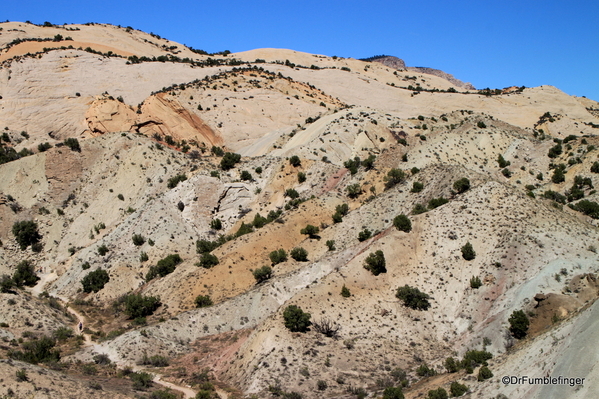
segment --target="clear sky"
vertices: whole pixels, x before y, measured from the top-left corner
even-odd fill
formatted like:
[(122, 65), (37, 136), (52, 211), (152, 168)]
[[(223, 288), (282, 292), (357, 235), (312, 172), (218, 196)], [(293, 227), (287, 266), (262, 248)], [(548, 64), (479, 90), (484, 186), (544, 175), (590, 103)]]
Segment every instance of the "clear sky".
[(403, 59), (408, 66), (425, 66), (443, 70), (479, 88), (501, 88), (514, 85), (532, 87), (546, 84), (555, 86), (569, 94), (586, 97), (599, 101), (599, 0), (475, 0), (383, 1), (379, 0), (361, 1), (350, 0), (338, 1), (265, 1), (148, 0), (144, 1), (112, 0), (4, 1), (0, 11), (0, 20), (63, 23), (99, 22), (132, 27), (210, 52), (225, 50), (235, 52), (266, 47), (285, 48), (312, 53), (358, 58), (382, 54), (393, 55)]

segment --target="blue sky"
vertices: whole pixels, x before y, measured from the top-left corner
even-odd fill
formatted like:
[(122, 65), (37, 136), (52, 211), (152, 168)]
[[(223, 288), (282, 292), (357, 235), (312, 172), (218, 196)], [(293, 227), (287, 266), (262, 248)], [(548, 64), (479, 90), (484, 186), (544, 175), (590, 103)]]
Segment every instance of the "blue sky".
[(452, 1), (430, 0), (426, 2), (386, 1), (263, 1), (228, 1), (148, 0), (143, 2), (122, 0), (76, 1), (52, 1), (24, 0), (5, 2), (0, 13), (0, 20), (63, 23), (99, 22), (132, 27), (211, 52), (228, 49), (234, 52), (266, 47), (285, 48), (319, 54), (358, 58), (381, 54), (395, 55), (405, 60), (407, 66), (424, 66), (441, 69), (480, 88), (501, 88), (514, 85), (531, 87), (547, 84), (555, 86), (569, 94), (599, 100), (599, 0), (547, 0)]

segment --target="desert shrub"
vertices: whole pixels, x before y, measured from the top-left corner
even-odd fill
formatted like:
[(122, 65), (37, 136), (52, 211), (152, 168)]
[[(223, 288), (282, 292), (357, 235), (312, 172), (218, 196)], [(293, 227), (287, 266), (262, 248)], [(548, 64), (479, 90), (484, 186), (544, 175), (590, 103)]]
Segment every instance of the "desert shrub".
[(256, 228), (261, 228), (266, 225), (269, 221), (268, 218), (266, 218), (257, 213), (254, 218), (252, 222), (252, 226)]
[(80, 144), (76, 138), (68, 138), (64, 140), (64, 145), (65, 145), (71, 149), (72, 151), (81, 152)]
[(484, 350), (481, 351), (477, 350), (468, 350), (465, 354), (461, 363), (461, 367), (467, 368), (468, 366), (473, 367), (480, 365), (487, 365), (487, 360), (493, 359), (493, 355), (491, 353)]
[(301, 165), (301, 161), (299, 157), (296, 155), (294, 155), (290, 157), (289, 160), (290, 165), (297, 167)]
[(445, 359), (444, 365), (448, 373), (455, 373), (459, 371), (461, 367), (460, 363), (457, 361), (452, 357), (449, 357)]
[(140, 246), (144, 244), (145, 243), (145, 239), (142, 235), (138, 234), (134, 234), (132, 237), (133, 244), (136, 246)]
[(450, 388), (450, 393), (452, 397), (457, 397), (461, 396), (467, 392), (469, 388), (466, 385), (458, 383), (459, 382), (455, 381), (451, 383)]
[(595, 161), (592, 165), (590, 169), (591, 172), (594, 173), (599, 173), (599, 162)]
[(428, 209), (430, 209), (431, 210), (441, 206), (449, 202), (449, 200), (441, 196), (442, 197), (430, 199), (428, 203)]
[(236, 153), (226, 152), (221, 160), (220, 164), (220, 168), (225, 171), (232, 169), (235, 165), (237, 163), (241, 160), (241, 155)]
[(208, 253), (215, 249), (219, 246), (219, 243), (216, 241), (201, 240), (197, 240), (196, 243), (196, 250), (198, 254)]
[(147, 254), (147, 253), (142, 251), (140, 254), (140, 258), (139, 256), (140, 262), (144, 262), (148, 260), (149, 258)]
[(304, 261), (308, 261), (308, 251), (301, 247), (295, 247), (290, 251), (290, 255), (294, 260), (304, 262)]
[(333, 338), (337, 337), (341, 326), (327, 318), (324, 318), (319, 321), (315, 321), (313, 324), (315, 331), (324, 335), (328, 337)]
[(163, 277), (173, 272), (178, 264), (179, 265), (183, 261), (179, 254), (171, 254), (166, 257), (158, 261), (156, 265), (151, 267), (146, 275), (146, 280), (149, 281), (157, 277)]
[(483, 129), (487, 127), (485, 123), (483, 121), (479, 121), (478, 123), (477, 121), (477, 127), (478, 127)]
[[(24, 382), (29, 380), (26, 369), (21, 369), (16, 371), (16, 378), (18, 382)], [(12, 395), (8, 395), (6, 396), (10, 396)]]
[(597, 202), (586, 200), (582, 200), (572, 206), (572, 208), (587, 215), (594, 219), (599, 219), (599, 205)]
[(166, 388), (166, 389), (154, 391), (150, 394), (149, 399), (176, 399), (178, 398), (177, 394), (173, 392), (170, 388)]
[(213, 305), (213, 302), (209, 295), (198, 295), (195, 299), (195, 304), (197, 308), (199, 308), (208, 307)]
[(17, 264), (16, 269), (12, 277), (13, 282), (15, 286), (19, 287), (28, 286), (34, 286), (39, 279), (35, 272), (35, 268), (32, 262), (28, 260), (23, 260)]
[(410, 219), (405, 215), (404, 214), (400, 214), (393, 219), (393, 225), (399, 230), (408, 233), (411, 231), (412, 227)]
[(448, 395), (445, 389), (441, 387), (437, 388), (439, 389), (433, 390), (429, 390), (428, 393), (428, 399), (448, 399)]
[(9, 276), (5, 274), (0, 277), (0, 292), (3, 293), (9, 293), (15, 285), (13, 279)]
[[(222, 222), (220, 219), (216, 218), (217, 219), (213, 219), (210, 223), (210, 228), (215, 230), (219, 230), (222, 229)], [(208, 252), (210, 252), (209, 250)]]
[(428, 299), (430, 299), (430, 296), (420, 291), (419, 289), (407, 285), (398, 288), (396, 292), (396, 297), (403, 301), (404, 305), (412, 309), (419, 310), (427, 310), (430, 306)]
[(566, 197), (563, 195), (557, 192), (550, 190), (546, 190), (542, 195), (543, 198), (550, 199), (559, 203), (564, 204), (566, 203)]
[(530, 322), (523, 310), (518, 310), (513, 312), (508, 320), (510, 324), (509, 330), (513, 336), (517, 339), (521, 339), (526, 337), (528, 330)]
[(318, 380), (317, 383), (317, 388), (319, 391), (323, 391), (327, 389), (328, 387), (328, 385), (326, 381), (324, 380)]
[(299, 182), (300, 184), (306, 181), (307, 178), (305, 173), (303, 172), (298, 172), (297, 176), (298, 180), (298, 184)]
[(272, 268), (269, 266), (265, 265), (253, 271), (253, 275), (257, 283), (260, 283), (269, 279), (272, 277)]
[(551, 181), (556, 184), (557, 184), (561, 183), (565, 181), (565, 178), (564, 169), (560, 167), (556, 167), (558, 168), (555, 168), (553, 174), (551, 178)]
[(141, 365), (150, 365), (156, 367), (165, 367), (169, 365), (169, 362), (167, 357), (159, 355), (148, 356), (145, 352), (140, 362)]
[(172, 189), (176, 187), (180, 182), (185, 181), (187, 180), (187, 176), (184, 174), (179, 174), (177, 175), (172, 177), (168, 179), (167, 183), (167, 187), (170, 189)]
[(350, 290), (344, 285), (342, 287), (341, 291), (341, 295), (342, 297), (347, 298), (351, 296)]
[(59, 341), (64, 341), (73, 336), (73, 330), (70, 328), (66, 327), (62, 326), (64, 327), (60, 327), (52, 332), (53, 337)]
[(357, 173), (359, 168), (361, 165), (361, 161), (359, 157), (355, 157), (354, 159), (348, 159), (350, 160), (344, 162), (344, 167), (348, 169), (349, 170), (351, 175), (353, 175)]
[(377, 276), (381, 273), (386, 273), (386, 263), (383, 251), (377, 250), (376, 252), (372, 253), (365, 259), (364, 268), (370, 271), (373, 275)]
[(335, 214), (332, 216), (334, 223), (340, 223), (342, 220), (343, 216), (347, 215), (348, 211), (349, 213), (349, 208), (348, 204), (342, 203), (344, 204), (337, 205)]
[(178, 210), (182, 212), (185, 208), (185, 204), (181, 201), (179, 201), (177, 205)]
[(396, 169), (395, 168), (390, 170), (384, 180), (385, 180), (385, 185), (386, 189), (389, 189), (400, 183), (402, 183), (405, 179), (406, 178), (404, 170)]
[(348, 185), (346, 188), (347, 193), (348, 197), (352, 198), (356, 198), (362, 193), (362, 189), (360, 184), (358, 183), (353, 183), (355, 184)]
[(326, 246), (327, 246), (329, 251), (334, 251), (336, 249), (335, 246), (335, 240), (327, 240), (326, 242)]
[(19, 245), (21, 250), (25, 250), (29, 246), (38, 243), (42, 237), (38, 231), (37, 223), (31, 220), (23, 221), (15, 222), (12, 228), (12, 232), (16, 240)]
[(425, 364), (421, 364), (416, 370), (417, 375), (423, 377), (433, 376), (437, 374), (433, 367), (429, 367)]
[(215, 146), (214, 145), (211, 149), (211, 152), (216, 156), (222, 156), (224, 155), (224, 151), (221, 147)]
[(427, 212), (428, 209), (422, 204), (416, 204), (412, 210), (412, 215), (416, 215), (421, 214)]
[(558, 143), (549, 150), (548, 155), (549, 158), (556, 158), (561, 155), (563, 150), (561, 144)]
[(479, 277), (477, 276), (473, 276), (470, 280), (470, 286), (471, 288), (476, 289), (480, 288), (482, 285), (482, 283)]
[(461, 248), (462, 258), (468, 261), (475, 259), (476, 255), (476, 253), (473, 248), (470, 242), (468, 242)]
[(423, 183), (416, 181), (414, 183), (413, 181), (413, 186), (411, 190), (409, 190), (413, 193), (418, 193), (422, 191), (424, 186)]
[(248, 234), (254, 231), (252, 226), (251, 224), (247, 224), (243, 222), (242, 223), (238, 230), (234, 235), (235, 237), (239, 237), (243, 235)]
[(468, 178), (464, 177), (454, 182), (453, 186), (454, 190), (458, 193), (463, 193), (470, 189), (470, 182)]
[(102, 244), (102, 245), (98, 247), (97, 251), (100, 256), (102, 256), (106, 255), (109, 251), (108, 247), (104, 244)]
[(38, 146), (38, 151), (40, 152), (44, 152), (53, 147), (52, 146), (50, 143), (46, 142), (44, 143), (40, 143)]
[(269, 255), (269, 257), (273, 265), (274, 265), (278, 264), (287, 260), (287, 254), (285, 250), (283, 249), (277, 249), (279, 250), (272, 251)]
[(369, 157), (362, 161), (362, 165), (366, 170), (370, 170), (374, 168), (374, 163), (376, 159), (376, 156), (371, 154)]
[(93, 357), (95, 363), (101, 365), (107, 365), (111, 364), (111, 362), (110, 357), (106, 354), (98, 354)]
[(316, 238), (319, 232), (319, 228), (316, 226), (315, 226), (308, 224), (305, 228), (301, 229), (300, 232), (302, 234), (307, 235), (311, 238)]
[(310, 320), (311, 316), (310, 313), (305, 312), (299, 307), (295, 305), (290, 305), (285, 308), (283, 313), (284, 323), (285, 327), (294, 332), (305, 332), (311, 324)]
[(218, 265), (219, 261), (217, 257), (215, 255), (208, 253), (203, 253), (200, 258), (199, 265), (200, 266), (204, 268), (209, 269), (214, 266)]
[(493, 377), (493, 374), (490, 369), (486, 366), (482, 366), (479, 370), (478, 377), (477, 376), (478, 381), (482, 381)]
[(105, 284), (109, 282), (110, 279), (108, 273), (103, 269), (96, 269), (85, 276), (81, 281), (83, 287), (83, 291), (87, 293), (93, 292), (97, 292), (104, 288)]
[(510, 162), (505, 160), (503, 156), (500, 154), (499, 153), (497, 161), (499, 165), (500, 168), (505, 168), (511, 164)]
[(260, 167), (256, 167), (255, 170), (255, 172), (260, 175), (261, 174), (263, 170), (262, 167), (258, 166)]
[(253, 179), (251, 173), (245, 170), (241, 172), (240, 176), (240, 180), (245, 181), (250, 181)]
[(361, 242), (362, 242), (368, 239), (372, 236), (372, 232), (368, 229), (367, 228), (359, 232), (358, 236), (358, 240)]
[(60, 351), (53, 349), (56, 344), (55, 340), (46, 336), (41, 337), (41, 338), (26, 342), (22, 344), (22, 351), (9, 351), (8, 356), (13, 359), (23, 361), (34, 364), (40, 363), (57, 362), (60, 360)]
[(126, 296), (124, 301), (125, 307), (125, 313), (129, 315), (130, 318), (135, 319), (141, 317), (145, 317), (153, 314), (156, 309), (162, 304), (159, 297), (147, 296), (143, 296), (140, 294), (131, 294)]
[(299, 194), (296, 190), (291, 188), (292, 189), (287, 189), (285, 192), (285, 197), (290, 197), (288, 198), (294, 199), (299, 198)]
[(133, 388), (136, 390), (145, 390), (150, 387), (151, 387), (153, 383), (153, 379), (152, 375), (146, 372), (134, 372), (129, 374), (129, 378), (133, 381)]

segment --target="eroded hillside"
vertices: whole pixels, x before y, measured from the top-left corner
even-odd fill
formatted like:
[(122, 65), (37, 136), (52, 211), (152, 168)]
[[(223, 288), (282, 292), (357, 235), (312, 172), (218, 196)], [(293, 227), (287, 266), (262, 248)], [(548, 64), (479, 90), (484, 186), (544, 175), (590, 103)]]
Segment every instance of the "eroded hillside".
[[(172, 388), (177, 394), (228, 397), (374, 397), (401, 385), (405, 397), (419, 397), (457, 381), (468, 387), (470, 397), (593, 397), (597, 356), (579, 352), (595, 340), (588, 332), (596, 323), (598, 207), (596, 188), (599, 183), (597, 102), (568, 96), (552, 86), (478, 91), (439, 76), (371, 62), (272, 49), (210, 55), (133, 29), (101, 25), (36, 26), (24, 23), (3, 23), (1, 32), (0, 117), (4, 122), (0, 171), (0, 299), (8, 310), (0, 326), (7, 360), (0, 368), (6, 383), (0, 393), (26, 395), (36, 386), (55, 398), (70, 390), (81, 397), (97, 397), (101, 389), (126, 398)], [(548, 393), (547, 387), (505, 386), (499, 380), (504, 374), (565, 375), (586, 379), (585, 384)], [(291, 305), (309, 313), (311, 325), (285, 324)], [(509, 321), (519, 310), (530, 324), (522, 336)], [(410, 307), (402, 301), (402, 288), (427, 294)], [(30, 355), (44, 341), (48, 346), (44, 356)], [(57, 374), (65, 379), (60, 388), (50, 386)], [(85, 322), (80, 336), (78, 321)]]

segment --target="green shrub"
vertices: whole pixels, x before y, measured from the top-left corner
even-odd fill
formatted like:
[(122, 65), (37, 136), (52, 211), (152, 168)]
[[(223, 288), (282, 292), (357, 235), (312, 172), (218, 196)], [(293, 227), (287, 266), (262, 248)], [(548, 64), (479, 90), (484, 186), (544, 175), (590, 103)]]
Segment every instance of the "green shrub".
[(319, 229), (317, 226), (315, 226), (308, 224), (305, 228), (301, 229), (300, 232), (302, 234), (307, 235), (311, 238), (316, 238), (318, 237)]
[(471, 288), (476, 289), (480, 288), (482, 285), (482, 283), (479, 277), (477, 276), (473, 276), (470, 280), (470, 286)]
[(124, 301), (125, 307), (125, 312), (131, 319), (135, 319), (141, 317), (145, 317), (153, 314), (156, 309), (162, 304), (159, 297), (147, 296), (143, 296), (140, 294), (131, 294), (126, 296)]
[(551, 181), (556, 184), (557, 184), (561, 183), (565, 181), (565, 178), (564, 169), (560, 167), (558, 167), (554, 169), (554, 172), (551, 178)]
[(153, 383), (153, 379), (152, 375), (146, 372), (135, 372), (130, 374), (129, 373), (129, 377), (133, 382), (133, 388), (136, 390), (145, 390), (150, 387), (151, 387)]
[(290, 157), (289, 160), (290, 165), (297, 167), (301, 165), (301, 161), (299, 157), (296, 155), (294, 155)]
[(292, 189), (287, 189), (285, 192), (285, 197), (290, 197), (288, 198), (294, 199), (299, 198), (299, 194), (296, 190), (291, 188)]
[(272, 251), (269, 255), (269, 257), (272, 263), (272, 265), (275, 265), (283, 262), (287, 260), (287, 254), (285, 250), (283, 249), (277, 249), (279, 250)]
[(582, 200), (572, 206), (572, 208), (587, 215), (594, 219), (599, 219), (599, 205), (597, 202), (586, 200)]
[(15, 285), (13, 279), (9, 276), (5, 274), (0, 277), (0, 292), (3, 293), (9, 293)]
[(224, 152), (222, 148), (217, 146), (213, 146), (211, 150), (212, 153), (216, 156), (223, 156), (224, 154)]
[(454, 182), (453, 186), (454, 190), (458, 193), (463, 193), (469, 190), (470, 188), (470, 182), (468, 178), (464, 177)]
[(46, 336), (44, 336), (38, 339), (23, 343), (22, 346), (23, 351), (17, 351), (9, 350), (8, 356), (13, 359), (23, 361), (34, 364), (42, 363), (57, 362), (60, 360), (60, 351), (53, 349), (56, 344), (55, 340)]
[(305, 173), (303, 172), (298, 172), (297, 176), (298, 180), (298, 184), (299, 182), (300, 184), (306, 181), (307, 178)]
[(197, 240), (196, 243), (196, 250), (198, 254), (208, 253), (215, 249), (220, 245), (219, 243), (215, 241), (201, 240)]
[(65, 145), (71, 149), (72, 151), (81, 152), (80, 144), (76, 138), (68, 138), (64, 140), (64, 145)]
[(349, 170), (351, 175), (353, 175), (357, 173), (359, 168), (361, 165), (361, 161), (359, 157), (355, 157), (354, 159), (348, 159), (350, 160), (344, 162), (344, 167), (348, 169)]
[(213, 302), (209, 295), (198, 295), (195, 299), (195, 304), (197, 308), (199, 308), (208, 307), (213, 305)]
[(344, 284), (341, 290), (341, 296), (345, 298), (347, 298), (351, 296), (350, 290)]
[(556, 158), (561, 155), (563, 150), (561, 144), (557, 143), (559, 144), (557, 144), (549, 150), (548, 155), (549, 158)]
[(412, 193), (418, 193), (422, 191), (424, 186), (423, 183), (416, 181), (414, 183), (413, 181), (413, 186), (411, 190)]
[(108, 247), (104, 244), (102, 244), (102, 245), (98, 247), (97, 251), (100, 256), (102, 256), (106, 255), (109, 251)]
[(599, 162), (595, 161), (591, 167), (590, 171), (593, 173), (599, 173)]
[(52, 146), (50, 143), (46, 142), (44, 143), (40, 143), (38, 146), (38, 151), (40, 152), (44, 152), (53, 147)]
[(477, 376), (478, 381), (482, 381), (493, 377), (493, 374), (490, 369), (486, 366), (482, 366), (479, 370), (478, 377)]
[(419, 310), (427, 310), (430, 306), (428, 299), (430, 299), (430, 296), (420, 291), (419, 289), (407, 285), (398, 288), (396, 294), (397, 298), (403, 301), (404, 305), (412, 309)]
[(31, 220), (23, 221), (15, 222), (12, 228), (12, 232), (16, 240), (19, 245), (21, 250), (25, 250), (29, 246), (38, 243), (42, 237), (38, 231), (38, 227), (37, 223)]
[(69, 338), (73, 337), (73, 331), (71, 328), (65, 327), (59, 327), (58, 329), (54, 330), (52, 334), (56, 340), (60, 341), (64, 341), (68, 339)]
[(444, 365), (448, 373), (455, 373), (459, 371), (461, 367), (460, 363), (457, 361), (452, 357), (449, 357), (445, 359)]
[(236, 153), (226, 152), (221, 160), (220, 164), (220, 168), (225, 171), (232, 169), (235, 165), (237, 163), (241, 160), (241, 155)]
[(290, 251), (290, 255), (294, 260), (302, 262), (308, 261), (308, 251), (301, 247), (295, 247)]
[(25, 382), (29, 380), (26, 369), (21, 369), (16, 371), (16, 378), (18, 382)]
[(146, 281), (149, 281), (157, 277), (163, 277), (173, 272), (178, 264), (179, 265), (183, 261), (179, 254), (171, 254), (166, 257), (158, 261), (156, 265), (151, 267), (146, 275)]
[(417, 375), (423, 377), (433, 376), (437, 374), (435, 370), (433, 368), (429, 368), (426, 364), (423, 364), (419, 366), (416, 371)]
[(358, 236), (358, 240), (361, 242), (362, 242), (368, 239), (372, 236), (372, 232), (368, 229), (367, 228), (359, 232)]
[(444, 198), (445, 197), (441, 197), (437, 198), (434, 198), (428, 201), (428, 209), (430, 209), (431, 210), (441, 206), (449, 202), (449, 200)]
[(523, 310), (518, 310), (513, 312), (508, 320), (510, 324), (509, 330), (513, 336), (517, 339), (521, 339), (526, 337), (530, 323), (530, 322)]
[(269, 221), (267, 218), (263, 217), (258, 213), (257, 213), (254, 218), (252, 224), (253, 227), (257, 228), (261, 228), (266, 225)]
[(412, 215), (416, 215), (421, 214), (427, 212), (428, 209), (422, 204), (416, 204), (412, 210)]
[(326, 246), (327, 246), (329, 251), (334, 251), (336, 249), (335, 246), (335, 240), (327, 240), (326, 242)]
[(473, 248), (470, 242), (468, 242), (461, 248), (462, 258), (468, 261), (475, 259), (476, 255), (476, 253)]
[(138, 234), (134, 234), (132, 237), (133, 244), (136, 246), (140, 246), (144, 244), (145, 243), (145, 239), (142, 235)]
[(34, 266), (32, 262), (28, 260), (23, 260), (17, 264), (16, 269), (14, 273), (12, 278), (14, 285), (18, 287), (29, 286), (31, 287), (36, 285), (37, 281), (41, 279), (36, 275)]
[(199, 265), (200, 266), (204, 268), (209, 269), (214, 266), (218, 265), (219, 261), (217, 257), (215, 255), (208, 253), (203, 253), (200, 258)]
[(245, 170), (243, 171), (242, 171), (240, 175), (240, 179), (243, 181), (249, 181), (253, 180), (251, 173)]
[(348, 197), (352, 198), (356, 198), (362, 193), (362, 189), (360, 184), (359, 183), (355, 183), (346, 187), (346, 189)]
[(260, 283), (269, 279), (272, 277), (272, 268), (269, 266), (263, 266), (253, 271), (253, 275), (257, 283)]
[(263, 170), (262, 167), (256, 167), (255, 170), (256, 173), (260, 175), (261, 174)]
[(170, 189), (172, 189), (176, 187), (180, 182), (185, 181), (187, 180), (187, 176), (184, 174), (179, 174), (177, 175), (172, 177), (168, 179), (167, 183), (167, 187)]
[(93, 292), (97, 292), (104, 288), (105, 284), (109, 282), (110, 279), (108, 273), (103, 269), (96, 269), (85, 276), (81, 281), (83, 287), (83, 291), (87, 293)]
[(222, 229), (222, 222), (220, 219), (216, 218), (211, 221), (210, 226), (211, 229), (218, 230)]
[(478, 126), (479, 128), (483, 129), (487, 127), (485, 123), (483, 121), (479, 121), (477, 124), (477, 128)]
[(412, 227), (410, 219), (405, 215), (404, 214), (400, 214), (393, 219), (393, 225), (400, 231), (402, 231), (408, 233), (411, 231)]
[(390, 170), (384, 180), (385, 180), (385, 185), (386, 189), (389, 189), (400, 183), (401, 183), (405, 180), (406, 176), (404, 171), (396, 168)]
[(459, 382), (455, 381), (451, 383), (450, 388), (450, 393), (452, 397), (457, 397), (461, 396), (467, 392), (469, 388), (466, 385), (458, 383)]
[(293, 332), (305, 332), (311, 324), (310, 320), (311, 316), (310, 313), (305, 312), (299, 307), (295, 305), (290, 305), (286, 307), (283, 313), (284, 321), (286, 328)]
[(404, 396), (401, 387), (387, 387), (383, 392), (383, 399), (404, 399)]
[(117, 197), (119, 200), (124, 201), (124, 196), (122, 194), (118, 194)]
[(373, 275), (377, 276), (381, 273), (386, 273), (386, 263), (383, 251), (377, 250), (376, 252), (372, 253), (365, 259), (364, 268), (370, 271)]
[(142, 251), (140, 254), (140, 262), (144, 262), (148, 260), (149, 258), (147, 254), (147, 253)]

